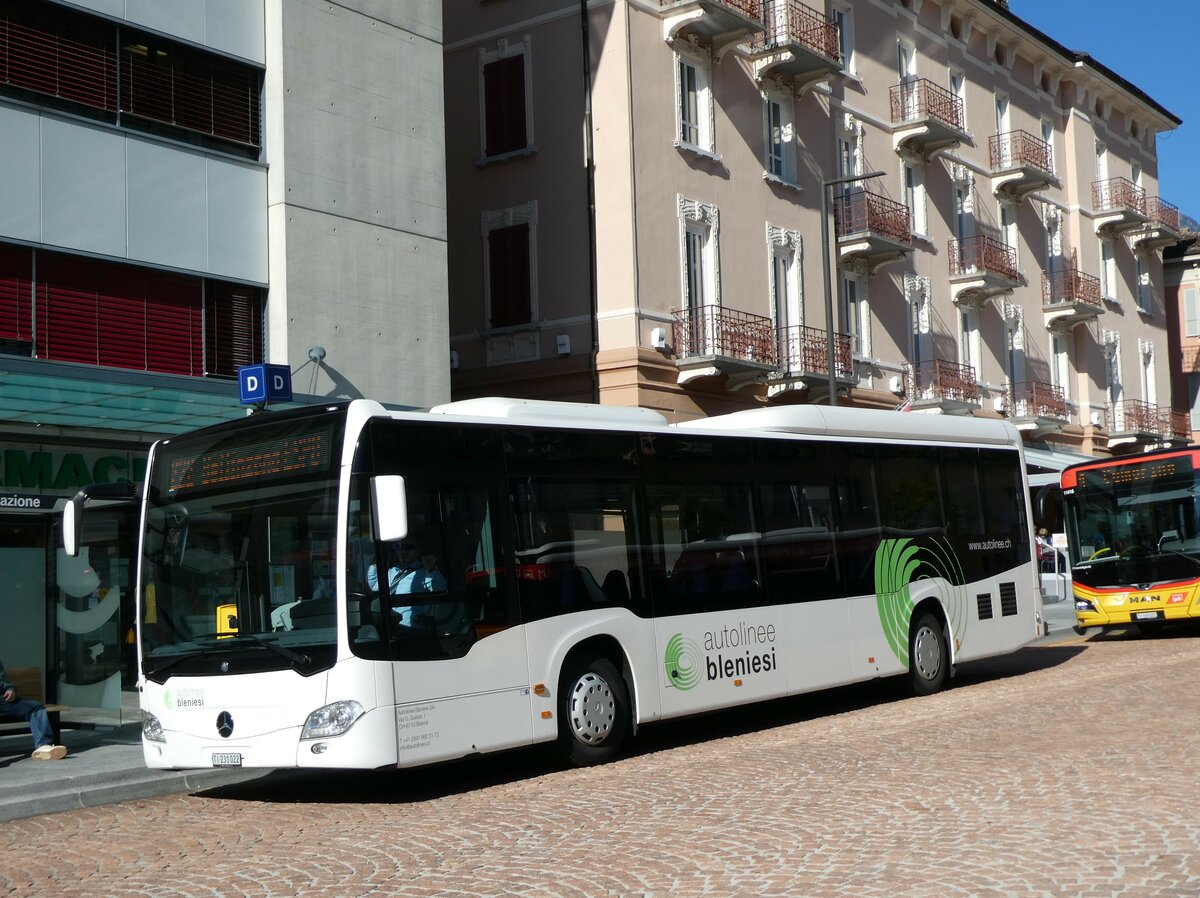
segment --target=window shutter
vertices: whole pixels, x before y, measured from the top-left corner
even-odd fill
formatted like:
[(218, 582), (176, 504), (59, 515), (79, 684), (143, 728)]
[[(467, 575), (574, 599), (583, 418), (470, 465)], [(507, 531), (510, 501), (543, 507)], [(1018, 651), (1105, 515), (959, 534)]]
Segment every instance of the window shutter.
[(1185, 322), (1185, 336), (1190, 337), (1200, 336), (1200, 309), (1197, 302), (1197, 291), (1195, 287), (1188, 287), (1183, 290)]
[(525, 59), (523, 54), (517, 54), (484, 65), (485, 156), (494, 156), (524, 148), (527, 141), (527, 131), (525, 93)]
[(208, 375), (236, 377), (238, 367), (263, 362), (263, 300), (261, 289), (209, 281), (206, 287), (204, 309), (205, 335), (205, 370)]
[(97, 280), (90, 261), (52, 254), (39, 254), (39, 276), (37, 310), (38, 327), (36, 340), (38, 357), (51, 360), (75, 362), (94, 365), (99, 364), (98, 341), (98, 307)]
[(145, 276), (143, 270), (129, 266), (118, 266), (91, 262), (93, 283), (97, 285), (97, 348), (99, 365), (146, 371), (146, 321)]
[(200, 377), (202, 373), (201, 284), (198, 279), (157, 272), (147, 272), (146, 278), (145, 324), (146, 342), (146, 370)]
[(26, 341), (30, 340), (32, 298), (31, 285), (32, 263), (32, 251), (26, 248), (0, 245), (0, 340), (11, 341)]
[(116, 108), (115, 83), (115, 28), (48, 4), (19, 4), (0, 1), (0, 83), (110, 111)]
[(531, 283), (529, 243), (530, 231), (528, 223), (523, 223), (513, 226), (493, 229), (488, 234), (489, 289), (491, 327), (498, 328), (529, 323), (531, 316)]

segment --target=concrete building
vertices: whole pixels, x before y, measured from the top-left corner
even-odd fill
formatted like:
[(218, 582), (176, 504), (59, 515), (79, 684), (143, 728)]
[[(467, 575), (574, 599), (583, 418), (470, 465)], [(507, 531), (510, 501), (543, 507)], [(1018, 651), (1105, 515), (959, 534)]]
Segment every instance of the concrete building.
[(47, 695), (78, 708), (116, 708), (132, 673), (133, 517), (130, 511), (97, 512), (86, 535), (91, 559), (78, 566), (61, 554), (53, 510), (82, 483), (139, 477), (151, 439), (243, 414), (234, 379), (238, 366), (265, 361), (291, 367), (298, 400), (366, 396), (397, 405), (426, 406), (449, 399), (441, 7), (436, 0), (399, 3), (298, 0), (0, 0), (0, 412), (5, 422), (1, 448), (0, 562), (10, 574), (4, 598), (9, 626), (0, 638), (0, 659), (10, 666), (36, 664), (48, 673)]
[(840, 404), (943, 413), (1008, 416), (1033, 442), (1089, 453), (1133, 450), (1177, 439), (1170, 416), (1161, 248), (1179, 235), (1178, 211), (1159, 196), (1155, 138), (1181, 121), (1110, 68), (1036, 30), (994, 0), (832, 0), (813, 8), (792, 0), (628, 0), (550, 5), (524, 0), (495, 4), (445, 0), (445, 29), (449, 187), (452, 386), (456, 399), (491, 393), (645, 406), (682, 419), (771, 403), (829, 402), (831, 382)]

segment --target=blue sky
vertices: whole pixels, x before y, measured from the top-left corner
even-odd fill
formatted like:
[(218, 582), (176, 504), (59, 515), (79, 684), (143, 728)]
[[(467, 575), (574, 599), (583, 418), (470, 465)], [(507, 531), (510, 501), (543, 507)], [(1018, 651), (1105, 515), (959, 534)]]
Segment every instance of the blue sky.
[(1176, 131), (1158, 135), (1160, 194), (1190, 217), (1200, 220), (1200, 181), (1195, 164), (1200, 158), (1200, 94), (1190, 76), (1200, 45), (1200, 1), (1187, 0), (1009, 0), (1012, 12), (1066, 47), (1089, 54), (1155, 99), (1184, 122)]

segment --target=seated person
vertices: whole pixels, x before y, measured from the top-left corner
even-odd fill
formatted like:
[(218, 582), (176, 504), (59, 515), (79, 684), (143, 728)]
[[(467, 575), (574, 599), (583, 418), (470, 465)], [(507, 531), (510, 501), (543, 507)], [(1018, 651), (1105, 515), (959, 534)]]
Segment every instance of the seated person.
[[(437, 566), (436, 557), (431, 554), (422, 554), (419, 545), (413, 541), (405, 540), (400, 543), (398, 563), (388, 568), (389, 591), (390, 595), (403, 595), (448, 592), (448, 582)], [(393, 605), (392, 610), (397, 616), (398, 622), (406, 626), (413, 626), (415, 618), (431, 613), (426, 606)], [(378, 577), (374, 564), (368, 569), (368, 584), (372, 591), (378, 591)]]

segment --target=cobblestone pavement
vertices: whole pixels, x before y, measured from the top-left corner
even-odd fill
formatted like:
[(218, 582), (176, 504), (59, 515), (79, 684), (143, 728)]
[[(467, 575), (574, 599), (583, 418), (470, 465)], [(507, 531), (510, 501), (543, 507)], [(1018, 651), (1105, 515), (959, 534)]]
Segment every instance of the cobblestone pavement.
[(0, 826), (0, 843), (9, 859), (0, 873), (0, 894), (16, 896), (503, 896), (848, 896), (982, 896), (1200, 896), (1200, 790), (1197, 780), (1199, 638), (1189, 633), (1152, 639), (1119, 636), (1036, 645), (1013, 656), (964, 666), (953, 688), (931, 698), (904, 698), (895, 684), (873, 684), (642, 731), (636, 753), (612, 765), (584, 770), (555, 769), (540, 753), (526, 752), (416, 772), (285, 777), (265, 786), (135, 802), (26, 819)]

